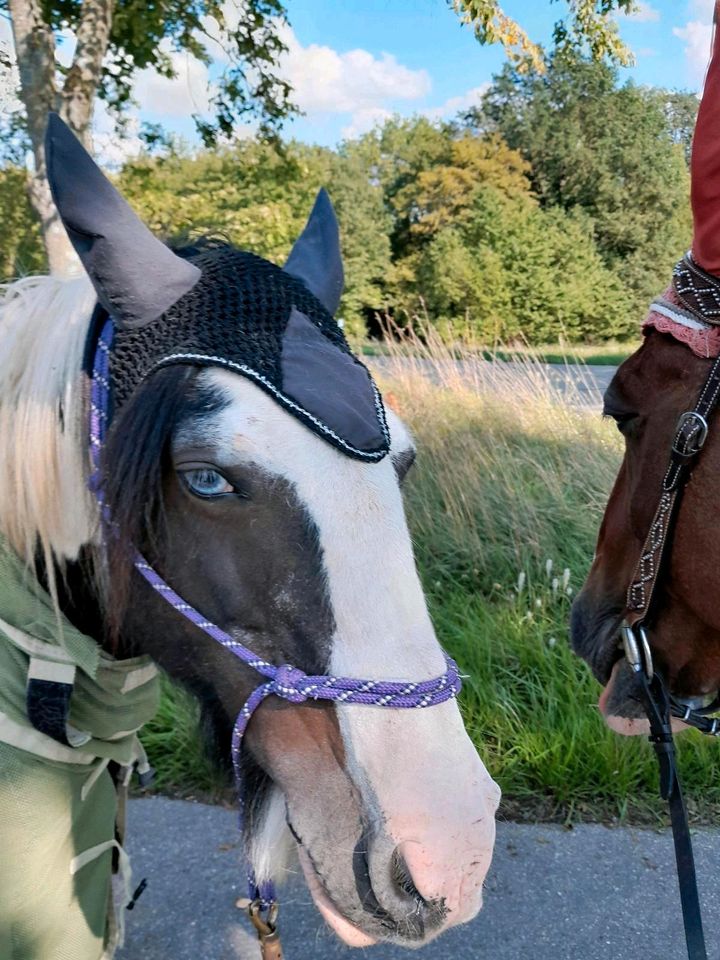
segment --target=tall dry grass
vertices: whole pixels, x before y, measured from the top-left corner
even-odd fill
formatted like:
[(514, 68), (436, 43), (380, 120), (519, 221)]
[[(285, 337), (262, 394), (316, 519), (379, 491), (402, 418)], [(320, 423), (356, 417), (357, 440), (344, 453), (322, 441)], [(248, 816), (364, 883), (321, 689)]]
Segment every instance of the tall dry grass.
[(421, 339), (415, 335), (411, 352), (398, 343), (386, 358), (376, 358), (373, 365), (393, 403), (414, 432), (419, 446), (418, 464), (407, 480), (407, 505), (421, 569), (432, 580), (468, 581), (485, 591), (515, 579), (520, 569), (532, 576), (550, 558), (572, 570), (576, 581), (584, 574), (592, 553), (599, 520), (622, 455), (621, 439), (613, 425), (601, 419), (601, 399), (590, 370), (574, 366), (564, 376), (529, 358), (511, 363), (493, 363), (475, 359), (461, 360), (429, 329)]

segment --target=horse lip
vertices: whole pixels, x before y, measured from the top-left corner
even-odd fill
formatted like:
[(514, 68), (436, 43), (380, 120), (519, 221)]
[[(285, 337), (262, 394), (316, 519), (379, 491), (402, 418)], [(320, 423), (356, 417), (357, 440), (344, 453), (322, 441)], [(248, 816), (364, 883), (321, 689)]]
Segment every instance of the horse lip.
[(718, 699), (718, 690), (709, 693), (683, 696), (673, 694), (673, 698), (681, 705), (695, 711), (704, 709)]
[[(288, 819), (288, 825), (297, 845), (299, 860), (308, 887), (314, 902), (323, 917), (339, 937), (351, 946), (369, 946), (377, 943), (378, 939), (347, 917), (339, 907), (331, 894), (310, 853), (297, 832)], [(385, 928), (385, 936), (397, 933), (396, 925), (380, 905), (370, 884), (365, 898), (372, 897), (375, 907), (372, 915), (381, 928)]]
[(309, 853), (302, 843), (298, 841), (298, 851), (300, 863), (305, 879), (314, 902), (326, 922), (344, 942), (351, 946), (362, 947), (373, 945), (378, 941), (346, 917), (338, 907), (330, 894)]
[(571, 643), (576, 654), (587, 663), (595, 679), (602, 685), (606, 685), (617, 660), (622, 657), (622, 650), (618, 648), (619, 632), (626, 611), (622, 605), (604, 605), (599, 609), (588, 605), (582, 591), (575, 600), (571, 615)]

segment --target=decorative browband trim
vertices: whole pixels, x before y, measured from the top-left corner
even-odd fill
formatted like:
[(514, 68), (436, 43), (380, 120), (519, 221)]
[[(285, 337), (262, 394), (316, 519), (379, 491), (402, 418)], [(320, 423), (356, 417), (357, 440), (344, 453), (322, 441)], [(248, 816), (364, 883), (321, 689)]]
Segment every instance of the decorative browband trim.
[(720, 278), (714, 276), (706, 271), (696, 263), (689, 251), (676, 266), (673, 275), (673, 288), (682, 306), (700, 321), (714, 325), (720, 325)]
[(698, 319), (680, 303), (678, 296), (672, 286), (651, 304), (649, 313), (642, 325), (644, 333), (654, 329), (660, 333), (667, 334), (686, 346), (697, 356), (703, 358), (714, 358), (720, 355), (720, 325), (712, 325)]

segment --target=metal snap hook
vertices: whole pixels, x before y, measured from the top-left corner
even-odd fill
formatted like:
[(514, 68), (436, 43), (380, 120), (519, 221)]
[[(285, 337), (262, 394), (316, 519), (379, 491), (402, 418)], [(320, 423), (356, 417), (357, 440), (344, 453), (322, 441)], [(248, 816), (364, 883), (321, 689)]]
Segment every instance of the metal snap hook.
[(636, 627), (623, 621), (620, 630), (625, 656), (634, 673), (644, 672), (648, 680), (653, 680), (654, 670), (651, 649), (645, 628), (641, 626)]

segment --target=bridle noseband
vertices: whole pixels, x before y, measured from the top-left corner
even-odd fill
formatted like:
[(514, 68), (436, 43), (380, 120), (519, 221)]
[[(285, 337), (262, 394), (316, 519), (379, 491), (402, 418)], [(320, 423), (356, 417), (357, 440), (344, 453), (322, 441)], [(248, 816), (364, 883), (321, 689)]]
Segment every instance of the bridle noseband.
[[(134, 567), (161, 597), (184, 617), (266, 679), (250, 695), (235, 721), (232, 738), (232, 757), (242, 824), (245, 799), (241, 766), (242, 739), (252, 715), (264, 700), (272, 694), (292, 703), (299, 704), (310, 700), (398, 709), (421, 709), (441, 704), (457, 696), (462, 686), (456, 662), (445, 653), (446, 671), (441, 676), (422, 681), (369, 680), (323, 675), (312, 676), (289, 664), (277, 665), (263, 659), (205, 617), (177, 594), (139, 553), (135, 552)], [(90, 404), (90, 454), (92, 469), (90, 484), (98, 502), (106, 530), (112, 536), (112, 521), (102, 490), (102, 450), (109, 423), (110, 397), (110, 352), (113, 336), (113, 322), (109, 317), (100, 329), (93, 356)], [(249, 874), (249, 915), (260, 939), (264, 959), (280, 958), (281, 950), (276, 930), (277, 902), (273, 881), (258, 883), (251, 868)]]
[[(662, 676), (654, 667), (648, 633), (650, 620), (657, 602), (658, 586), (670, 549), (669, 543), (684, 489), (708, 436), (711, 418), (720, 400), (720, 357), (714, 360), (694, 408), (680, 416), (672, 443), (669, 463), (662, 482), (661, 496), (642, 551), (627, 592), (627, 617), (620, 630), (626, 658), (638, 681), (644, 707), (650, 726), (650, 740), (656, 752), (660, 770), (660, 795), (669, 804), (687, 949), (689, 960), (707, 960), (693, 853), (686, 809), (678, 776), (671, 720), (676, 718), (708, 735), (720, 736), (720, 719), (707, 716), (720, 708), (720, 698), (716, 697), (707, 707), (695, 708), (674, 697), (668, 690)], [(691, 265), (695, 275), (699, 269), (688, 256), (676, 267), (676, 278), (686, 279)]]

